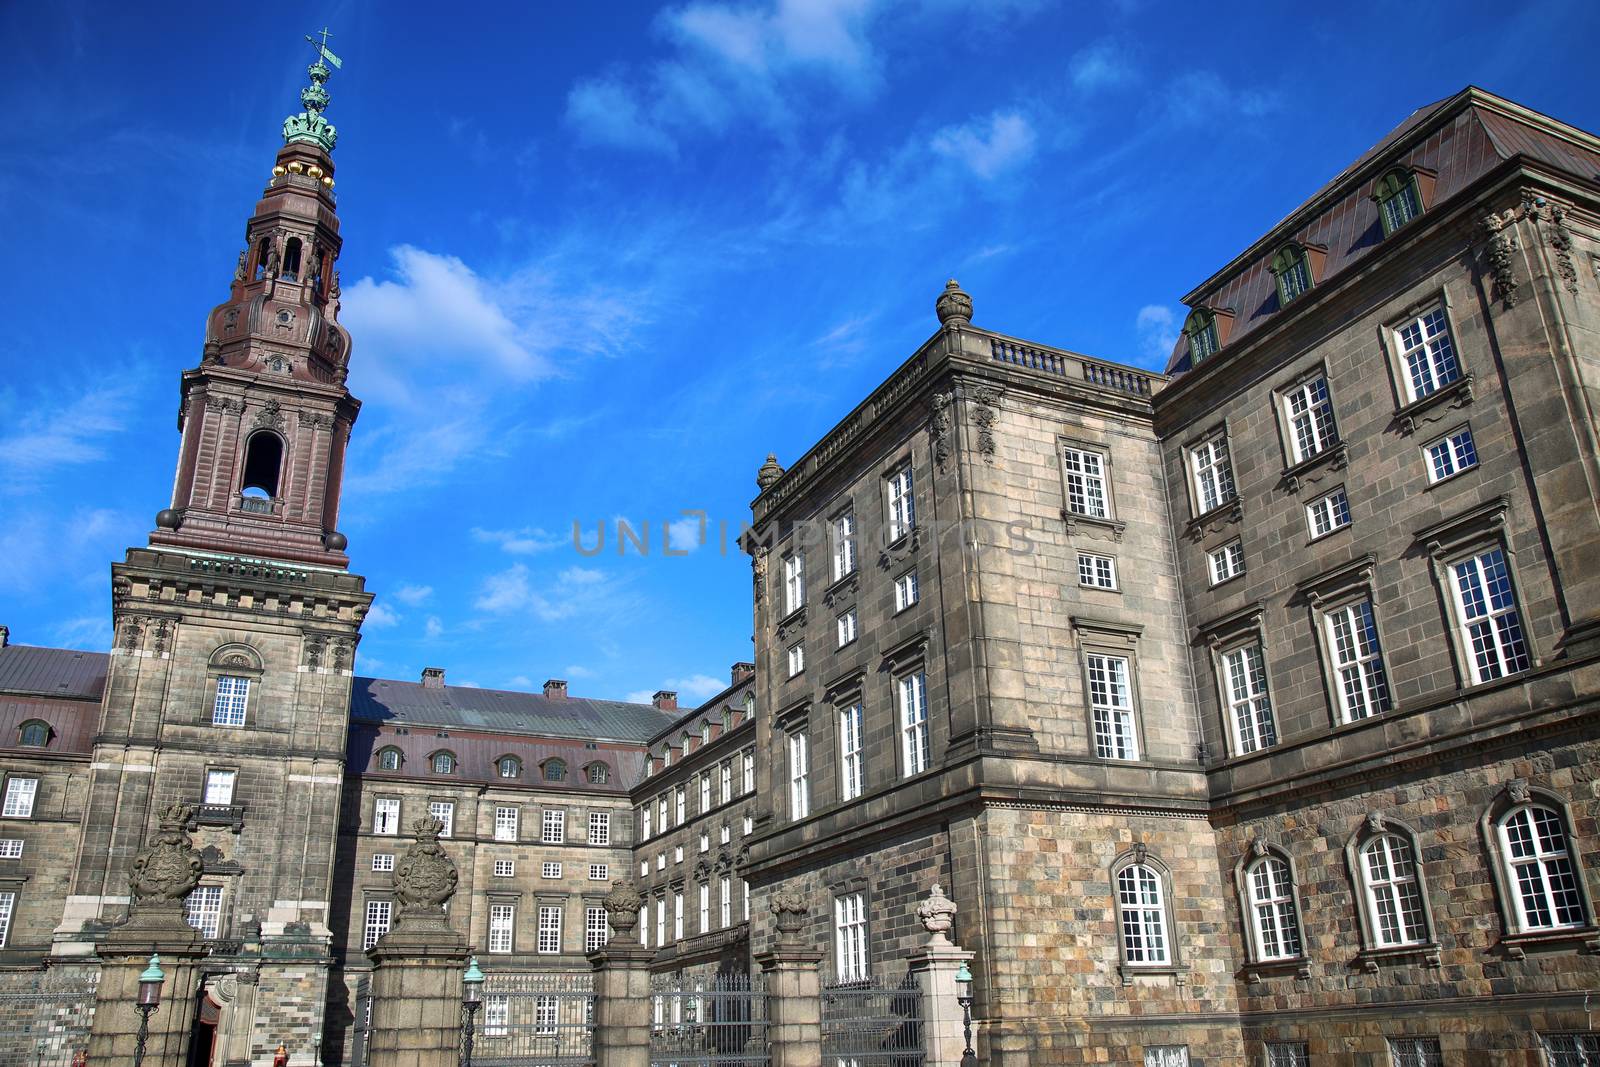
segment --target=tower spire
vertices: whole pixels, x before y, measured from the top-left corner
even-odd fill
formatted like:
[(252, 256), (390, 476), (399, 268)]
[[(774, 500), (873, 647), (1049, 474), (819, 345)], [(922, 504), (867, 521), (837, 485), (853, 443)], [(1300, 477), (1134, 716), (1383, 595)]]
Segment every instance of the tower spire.
[(319, 146), (326, 152), (333, 151), (337, 138), (337, 129), (322, 116), (330, 100), (325, 84), (331, 73), (328, 63), (335, 69), (342, 69), (342, 60), (327, 48), (326, 42), (331, 33), (325, 26), (319, 33), (321, 40), (307, 34), (304, 39), (317, 50), (316, 60), (307, 68), (310, 82), (300, 93), (300, 100), (305, 110), (299, 114), (290, 116), (284, 121), (283, 136), (286, 144), (307, 143)]

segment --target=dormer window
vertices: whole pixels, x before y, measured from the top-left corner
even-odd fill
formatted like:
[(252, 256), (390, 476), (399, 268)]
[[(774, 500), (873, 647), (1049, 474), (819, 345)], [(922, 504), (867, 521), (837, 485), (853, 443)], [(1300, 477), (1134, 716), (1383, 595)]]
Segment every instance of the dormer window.
[(588, 765), (587, 770), (588, 781), (592, 784), (605, 784), (609, 779), (609, 767), (604, 763), (596, 762)]
[(51, 727), (46, 723), (39, 720), (32, 720), (22, 724), (19, 733), (19, 744), (23, 747), (46, 747), (49, 743), (51, 736)]
[(1404, 169), (1395, 169), (1386, 174), (1378, 183), (1374, 196), (1378, 203), (1384, 233), (1386, 237), (1422, 213), (1423, 204), (1415, 173)]
[(546, 781), (561, 781), (566, 778), (567, 767), (564, 761), (559, 759), (549, 759), (543, 766), (543, 776)]
[(1311, 288), (1314, 283), (1309, 259), (1305, 247), (1298, 244), (1290, 244), (1281, 249), (1273, 259), (1271, 270), (1276, 279), (1280, 306), (1285, 306)]
[(441, 751), (434, 754), (431, 758), (431, 765), (433, 773), (440, 774), (453, 774), (456, 766), (456, 759), (452, 753), (445, 751)]
[(514, 779), (521, 776), (521, 763), (515, 756), (503, 756), (497, 762), (497, 769), (499, 777), (507, 779)]
[(398, 748), (389, 747), (381, 750), (378, 754), (377, 765), (380, 770), (391, 771), (398, 771), (402, 763), (402, 754)]
[(1183, 332), (1188, 339), (1192, 365), (1196, 366), (1217, 352), (1219, 345), (1216, 317), (1214, 312), (1206, 308), (1197, 308), (1190, 313), (1186, 320)]

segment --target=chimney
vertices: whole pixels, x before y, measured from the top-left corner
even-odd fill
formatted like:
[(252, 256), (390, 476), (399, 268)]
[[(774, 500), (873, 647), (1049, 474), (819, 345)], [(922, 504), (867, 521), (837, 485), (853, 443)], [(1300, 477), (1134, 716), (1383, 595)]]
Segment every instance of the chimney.
[(660, 710), (671, 711), (678, 709), (676, 692), (663, 690), (657, 692), (653, 695), (652, 702), (653, 706)]
[(424, 667), (421, 676), (421, 683), (424, 688), (441, 689), (445, 687), (445, 669), (437, 667)]
[(551, 700), (566, 700), (568, 695), (566, 680), (550, 679), (543, 684), (543, 690), (545, 698)]
[(732, 665), (731, 672), (731, 685), (736, 686), (753, 678), (755, 673), (755, 664), (748, 662), (737, 662)]
[(0, 649), (7, 647), (9, 642), (9, 627), (6, 625), (0, 625)]

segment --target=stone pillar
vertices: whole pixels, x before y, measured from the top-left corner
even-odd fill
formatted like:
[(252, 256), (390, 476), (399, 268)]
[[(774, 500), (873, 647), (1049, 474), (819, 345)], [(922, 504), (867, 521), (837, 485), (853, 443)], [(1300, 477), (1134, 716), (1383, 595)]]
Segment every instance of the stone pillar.
[(924, 1045), (926, 1052), (925, 1067), (959, 1067), (965, 1047), (962, 1011), (956, 997), (955, 975), (958, 969), (973, 958), (973, 953), (965, 951), (948, 938), (957, 906), (946, 897), (940, 884), (935, 883), (927, 900), (918, 907), (917, 913), (930, 937), (908, 957), (908, 971), (917, 981), (921, 992)]
[(809, 904), (804, 891), (794, 887), (786, 887), (773, 894), (770, 907), (775, 916), (777, 939), (774, 948), (755, 957), (765, 977), (768, 1009), (768, 1037), (771, 1067), (817, 1067), (821, 1063), (820, 974), (821, 953), (805, 947), (801, 934), (809, 912)]
[(605, 946), (588, 956), (595, 973), (595, 992), (593, 1037), (596, 1067), (648, 1067), (650, 1058), (651, 995), (649, 966), (655, 951), (640, 945), (636, 930), (643, 897), (629, 882), (617, 880), (604, 901), (613, 935)]

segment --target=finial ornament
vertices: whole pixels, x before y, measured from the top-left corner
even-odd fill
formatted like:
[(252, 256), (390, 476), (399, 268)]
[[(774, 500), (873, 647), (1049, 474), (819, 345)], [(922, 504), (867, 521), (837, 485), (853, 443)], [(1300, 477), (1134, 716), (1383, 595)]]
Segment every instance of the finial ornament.
[(784, 468), (777, 462), (775, 454), (769, 453), (765, 462), (758, 471), (757, 480), (758, 487), (764, 491), (781, 479), (784, 473)]
[(973, 302), (971, 296), (960, 288), (959, 283), (953, 278), (948, 281), (936, 302), (936, 314), (941, 324), (947, 327), (954, 325), (970, 325), (973, 312)]
[(952, 944), (949, 935), (958, 906), (946, 896), (939, 882), (935, 882), (930, 891), (928, 898), (919, 905), (915, 912), (924, 928), (930, 935), (928, 943), (932, 945), (948, 946)]
[(329, 153), (333, 150), (337, 139), (337, 129), (321, 115), (330, 100), (325, 84), (333, 69), (342, 69), (342, 60), (327, 48), (326, 41), (331, 34), (325, 27), (320, 33), (321, 42), (308, 34), (305, 39), (317, 50), (317, 59), (307, 68), (310, 84), (301, 90), (300, 99), (305, 111), (285, 119), (283, 130), (285, 143), (313, 143)]

